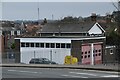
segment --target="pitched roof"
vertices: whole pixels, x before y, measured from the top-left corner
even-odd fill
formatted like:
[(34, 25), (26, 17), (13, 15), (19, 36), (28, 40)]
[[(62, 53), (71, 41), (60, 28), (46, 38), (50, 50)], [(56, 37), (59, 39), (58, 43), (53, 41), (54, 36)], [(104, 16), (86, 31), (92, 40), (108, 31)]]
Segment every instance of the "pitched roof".
[(1, 27), (0, 30), (5, 31), (15, 31), (17, 29), (13, 27)]
[(107, 23), (104, 22), (98, 22), (99, 26), (100, 24), (101, 26), (105, 31), (109, 26), (108, 27)]
[(55, 33), (59, 32), (64, 33), (85, 33), (89, 31), (91, 27), (94, 27), (92, 26), (96, 23), (95, 22), (91, 22), (85, 23), (87, 22), (75, 23), (63, 23), (57, 22), (55, 23), (48, 23), (43, 26), (41, 33)]

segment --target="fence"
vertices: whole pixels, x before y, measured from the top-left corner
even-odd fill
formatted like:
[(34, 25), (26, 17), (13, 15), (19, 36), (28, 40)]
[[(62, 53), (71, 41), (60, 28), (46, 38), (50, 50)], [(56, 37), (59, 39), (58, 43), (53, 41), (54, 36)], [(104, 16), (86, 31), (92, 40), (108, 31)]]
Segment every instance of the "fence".
[(2, 54), (2, 63), (16, 63), (16, 58), (17, 60), (16, 56), (20, 55), (16, 53), (19, 53), (17, 52), (5, 52), (3, 53)]

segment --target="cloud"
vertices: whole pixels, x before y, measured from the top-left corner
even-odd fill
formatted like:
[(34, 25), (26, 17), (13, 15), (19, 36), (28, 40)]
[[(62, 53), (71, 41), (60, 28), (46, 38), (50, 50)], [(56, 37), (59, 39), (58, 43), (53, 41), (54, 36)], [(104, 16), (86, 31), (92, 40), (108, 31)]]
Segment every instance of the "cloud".
[(117, 2), (119, 0), (0, 0), (3, 2)]
[[(91, 15), (91, 13), (95, 12), (96, 14), (105, 15), (107, 11), (108, 12), (111, 12), (115, 10), (114, 5), (113, 7), (112, 3), (106, 2), (99, 2), (101, 3), (97, 2), (96, 3), (94, 2), (78, 2), (74, 3), (64, 2), (49, 2), (51, 3), (43, 2), (45, 3), (40, 2), (39, 5), (39, 11), (40, 19), (42, 19), (46, 17), (48, 19), (52, 19), (52, 15), (54, 15), (54, 19), (60, 19), (62, 16), (62, 18), (66, 16), (75, 16), (80, 17), (78, 16), (86, 17)], [(38, 19), (38, 2), (5, 2), (4, 4), (3, 2), (2, 14), (3, 12), (2, 19), (9, 19), (13, 20), (20, 19), (30, 19), (34, 20)]]

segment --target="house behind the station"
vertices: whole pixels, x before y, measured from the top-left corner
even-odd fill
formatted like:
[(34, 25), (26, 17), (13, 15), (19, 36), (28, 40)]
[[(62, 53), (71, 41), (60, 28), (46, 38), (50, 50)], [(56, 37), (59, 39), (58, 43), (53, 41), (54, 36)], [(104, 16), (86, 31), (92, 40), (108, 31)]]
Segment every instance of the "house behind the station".
[(70, 22), (66, 23), (62, 22), (57, 22), (47, 23), (44, 25), (43, 25), (42, 29), (38, 30), (37, 33), (39, 36), (104, 36), (105, 35), (105, 31), (103, 27), (97, 22), (94, 22), (90, 21), (92, 22), (87, 22), (73, 23), (68, 23)]
[(12, 21), (0, 21), (0, 26), (1, 24), (0, 31), (0, 37), (1, 45), (0, 43), (1, 48), (2, 58), (7, 58), (8, 55), (6, 54), (10, 53), (10, 56), (12, 52), (11, 48), (11, 46), (14, 42), (14, 38), (17, 36), (20, 36), (21, 35), (21, 31), (18, 26), (19, 25), (17, 25)]

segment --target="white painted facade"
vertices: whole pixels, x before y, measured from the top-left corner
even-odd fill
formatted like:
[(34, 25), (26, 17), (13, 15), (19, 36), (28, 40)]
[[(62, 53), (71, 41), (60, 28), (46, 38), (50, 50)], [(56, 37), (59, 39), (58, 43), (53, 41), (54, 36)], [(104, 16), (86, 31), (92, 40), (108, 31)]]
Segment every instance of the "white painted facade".
[(106, 31), (96, 22), (94, 25), (88, 32), (90, 35), (93, 34), (101, 34)]
[[(20, 48), (21, 56), (21, 63), (25, 63), (28, 64), (32, 57), (33, 58), (48, 58), (50, 61), (51, 57), (51, 52), (52, 54), (52, 61), (54, 61), (60, 64), (64, 64), (64, 59), (66, 55), (70, 55), (71, 49), (70, 48), (66, 49), (68, 48), (41, 48), (37, 47), (39, 48), (35, 47), (22, 47)], [(23, 43), (21, 42), (27, 42), (42, 43), (71, 43), (71, 40), (69, 39), (59, 39), (55, 38), (57, 39), (52, 38), (54, 39), (50, 38), (23, 38), (19, 39), (22, 40), (19, 42)]]
[(59, 64), (64, 64), (64, 59), (66, 55), (70, 55), (70, 49), (53, 49), (51, 47), (51, 49), (47, 49), (46, 47), (46, 49), (42, 48), (41, 49), (37, 48), (21, 48), (21, 63), (25, 63), (28, 64), (32, 57), (33, 58), (48, 58), (50, 61), (51, 57), (51, 54), (50, 56), (51, 50), (52, 50), (52, 61), (57, 62)]

